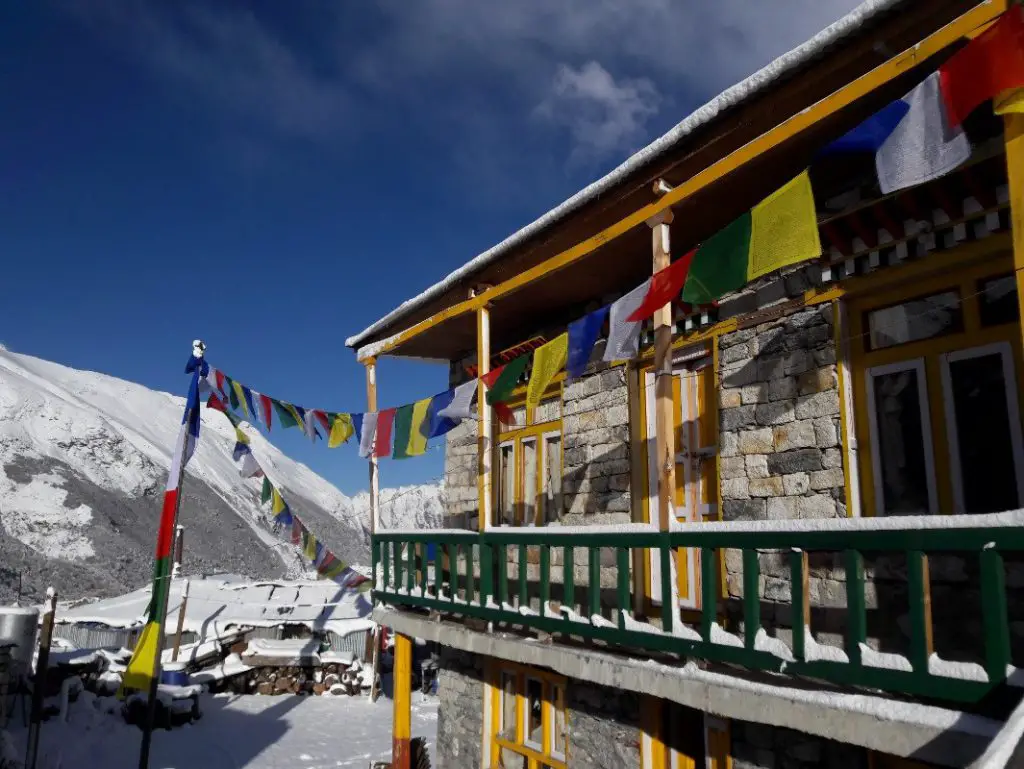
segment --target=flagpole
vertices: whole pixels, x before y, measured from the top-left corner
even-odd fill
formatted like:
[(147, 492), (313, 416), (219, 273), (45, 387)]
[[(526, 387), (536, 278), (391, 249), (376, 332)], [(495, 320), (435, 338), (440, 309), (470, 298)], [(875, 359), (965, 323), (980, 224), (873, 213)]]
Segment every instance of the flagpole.
[[(169, 569), (165, 579), (160, 580), (154, 587), (154, 594), (150, 599), (156, 602), (155, 606), (164, 606), (164, 617), (157, 635), (153, 675), (150, 683), (139, 762), (139, 769), (148, 769), (152, 735), (155, 719), (158, 690), (162, 667), (162, 654), (164, 650), (167, 608), (172, 573)], [(181, 492), (185, 475), (184, 466), (179, 471), (171, 531), (176, 531), (178, 516), (180, 510)], [(199, 339), (193, 343), (193, 357), (202, 358), (206, 347)], [(189, 407), (186, 411), (184, 425), (191, 423), (193, 407)], [(192, 376), (199, 377), (198, 371)]]

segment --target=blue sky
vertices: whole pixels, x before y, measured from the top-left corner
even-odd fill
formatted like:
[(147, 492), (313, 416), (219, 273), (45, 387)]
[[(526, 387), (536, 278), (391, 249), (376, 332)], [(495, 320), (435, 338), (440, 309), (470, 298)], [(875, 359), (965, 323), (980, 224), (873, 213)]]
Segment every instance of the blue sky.
[[(583, 0), (482, 3), (477, 0), (421, 0), (167, 3), (156, 0), (41, 0), (3, 4), (0, 14), (4, 75), (0, 80), (0, 255), (3, 263), (0, 341), (11, 349), (180, 393), (187, 385), (182, 369), (194, 337), (206, 340), (210, 362), (262, 392), (311, 407), (357, 411), (365, 406), (364, 371), (342, 342), (349, 336), (606, 172), (720, 91), (853, 8), (854, 0), (716, 0)], [(271, 439), (350, 494), (365, 488), (366, 468), (351, 446), (330, 450), (276, 430)], [(385, 360), (380, 369), (381, 404), (398, 405), (445, 388), (446, 372), (442, 366)], [(382, 464), (382, 483), (392, 485), (430, 481), (441, 473), (441, 451), (422, 458)]]

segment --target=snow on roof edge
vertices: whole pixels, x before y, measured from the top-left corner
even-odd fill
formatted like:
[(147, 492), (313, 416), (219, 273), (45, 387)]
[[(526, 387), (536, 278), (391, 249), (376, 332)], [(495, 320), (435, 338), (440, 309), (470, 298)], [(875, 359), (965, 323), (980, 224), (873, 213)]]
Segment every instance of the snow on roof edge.
[[(458, 281), (496, 260), (510, 250), (596, 198), (625, 179), (628, 175), (660, 155), (729, 108), (733, 108), (755, 95), (781, 77), (812, 59), (840, 39), (857, 30), (872, 18), (905, 0), (866, 0), (853, 10), (800, 45), (779, 57), (747, 78), (730, 87), (693, 112), (662, 136), (636, 153), (606, 175), (595, 181), (540, 217), (469, 261), (418, 295), (404, 302), (385, 316), (345, 341), (346, 347), (355, 348), (368, 337), (443, 293)], [(374, 356), (385, 345), (387, 339), (357, 350), (358, 357)]]

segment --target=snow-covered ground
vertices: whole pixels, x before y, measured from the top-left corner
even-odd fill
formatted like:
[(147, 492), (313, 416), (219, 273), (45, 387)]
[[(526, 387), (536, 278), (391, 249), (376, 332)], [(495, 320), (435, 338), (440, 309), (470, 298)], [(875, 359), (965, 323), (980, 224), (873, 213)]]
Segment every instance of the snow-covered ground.
[[(372, 760), (388, 760), (391, 752), (392, 700), (382, 698), (372, 704), (367, 697), (329, 697), (206, 695), (201, 698), (203, 718), (191, 725), (154, 732), (150, 768), (157, 769), (335, 769), (345, 767), (367, 768)], [(124, 723), (119, 713), (105, 713), (118, 705), (114, 698), (97, 698), (86, 692), (71, 707), (67, 724), (55, 717), (42, 725), (39, 769), (134, 769), (138, 764), (141, 730)], [(414, 693), (412, 705), (412, 735), (426, 737), (433, 757), (437, 723), (437, 698)], [(11, 734), (19, 759), (24, 757), (26, 732), (16, 715)]]

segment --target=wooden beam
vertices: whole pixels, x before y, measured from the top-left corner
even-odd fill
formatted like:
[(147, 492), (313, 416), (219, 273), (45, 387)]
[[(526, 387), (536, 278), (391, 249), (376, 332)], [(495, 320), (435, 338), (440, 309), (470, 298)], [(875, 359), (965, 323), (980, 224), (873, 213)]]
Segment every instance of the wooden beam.
[(470, 299), (451, 306), (397, 334), (386, 343), (375, 347), (373, 353), (380, 355), (396, 349), (409, 340), (454, 317), (473, 311), (482, 302), (493, 302), (582, 259), (598, 248), (717, 182), (762, 154), (777, 147), (911, 70), (925, 60), (997, 18), (1005, 9), (1007, 0), (998, 0), (977, 5), (916, 44), (807, 108), (794, 115), (697, 173), (656, 200), (578, 244), (526, 270)]
[(487, 388), (482, 378), (490, 371), (490, 322), (489, 305), (480, 305), (477, 309), (477, 352), (478, 388), (477, 397), (478, 419), (478, 528), (482, 533), (490, 527), (492, 519), (492, 436), (493, 426), (491, 409), (486, 400)]
[[(369, 459), (369, 505), (370, 531), (371, 535), (377, 531), (379, 524), (379, 489), (378, 462), (375, 451), (371, 451)], [(367, 413), (377, 412), (378, 408), (376, 368), (376, 359), (371, 357), (364, 361), (366, 369), (367, 403)], [(357, 442), (361, 436), (356, 436)]]
[[(666, 304), (654, 313), (655, 353), (654, 363), (655, 381), (656, 469), (658, 476), (658, 516), (659, 528), (663, 531), (669, 531), (674, 514), (675, 470), (675, 456), (672, 359), (672, 304)], [(670, 225), (672, 221), (672, 210), (665, 210), (649, 222), (652, 234), (653, 274), (665, 269), (670, 265)]]
[(1009, 114), (1004, 116), (1004, 129), (1010, 203), (1011, 232), (1013, 248), (1013, 259), (1018, 301), (1021, 313), (1020, 317), (1024, 320), (1024, 164), (1024, 114)]
[(179, 654), (181, 639), (187, 608), (187, 603), (189, 595), (190, 581), (186, 578), (183, 583), (182, 596), (178, 615), (172, 655), (172, 661), (176, 662)]
[(395, 634), (395, 655), (393, 673), (393, 726), (392, 769), (411, 769), (411, 691), (412, 669), (412, 638), (402, 634)]

